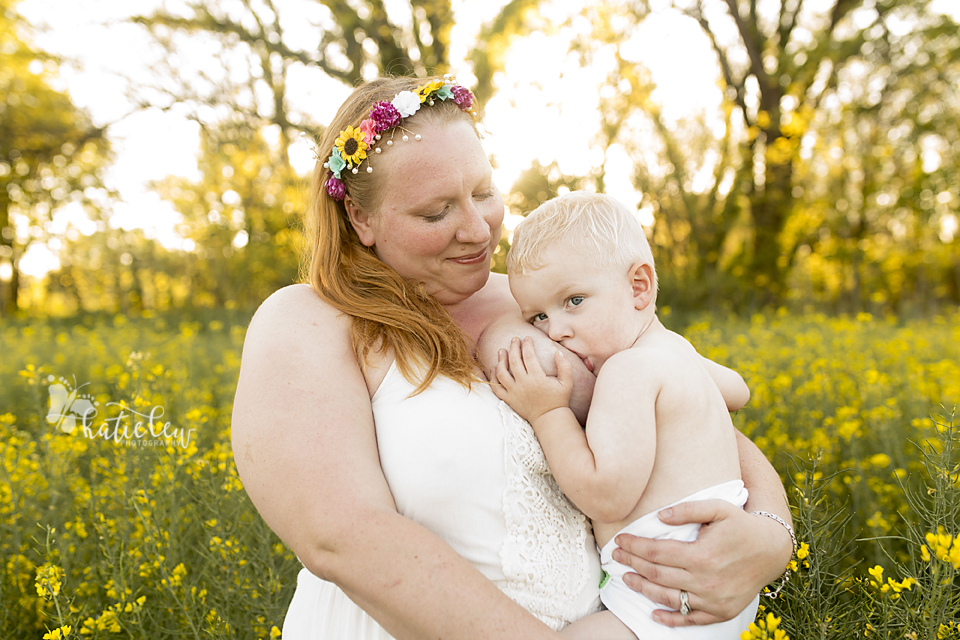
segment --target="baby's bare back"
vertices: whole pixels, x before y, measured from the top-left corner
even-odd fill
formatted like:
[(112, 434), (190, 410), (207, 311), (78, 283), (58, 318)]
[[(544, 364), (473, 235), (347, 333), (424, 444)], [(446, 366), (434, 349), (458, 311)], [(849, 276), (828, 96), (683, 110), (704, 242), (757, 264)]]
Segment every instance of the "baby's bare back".
[[(734, 427), (719, 389), (703, 365), (703, 360), (690, 343), (655, 320), (632, 348), (616, 354), (607, 361), (598, 378), (587, 428), (601, 428), (611, 420), (626, 420), (648, 437), (633, 442), (631, 450), (624, 449), (622, 455), (650, 468), (644, 486), (622, 487), (624, 492), (634, 492), (638, 497), (636, 505), (624, 519), (607, 523), (594, 521), (595, 536), (601, 547), (626, 524), (703, 489), (741, 477)], [(616, 397), (604, 390), (623, 387), (625, 381), (637, 397)], [(655, 440), (655, 450), (635, 450), (638, 444), (652, 445)]]

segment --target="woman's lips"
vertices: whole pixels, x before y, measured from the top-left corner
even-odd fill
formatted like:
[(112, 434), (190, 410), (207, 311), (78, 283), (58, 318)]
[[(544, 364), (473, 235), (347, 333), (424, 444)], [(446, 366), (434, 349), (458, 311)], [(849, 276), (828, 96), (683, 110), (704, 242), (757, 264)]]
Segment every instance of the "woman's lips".
[(470, 265), (481, 263), (485, 261), (487, 257), (487, 249), (484, 249), (477, 253), (449, 259), (459, 264)]

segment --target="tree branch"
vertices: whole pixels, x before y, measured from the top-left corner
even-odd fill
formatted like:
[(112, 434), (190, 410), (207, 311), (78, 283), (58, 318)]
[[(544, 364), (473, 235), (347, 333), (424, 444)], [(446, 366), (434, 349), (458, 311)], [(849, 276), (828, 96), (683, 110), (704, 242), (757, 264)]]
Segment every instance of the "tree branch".
[(727, 86), (731, 87), (735, 90), (734, 103), (740, 107), (744, 120), (748, 127), (753, 125), (745, 103), (746, 88), (743, 79), (739, 80), (734, 79), (732, 67), (729, 62), (729, 57), (726, 51), (719, 43), (709, 23), (702, 12), (702, 5), (699, 0), (695, 9), (683, 10), (684, 13), (696, 21), (707, 36), (717, 56), (723, 78)]
[(768, 96), (772, 88), (771, 80), (764, 68), (763, 59), (763, 43), (757, 41), (762, 38), (757, 24), (747, 25), (740, 13), (737, 4), (737, 0), (725, 0), (730, 12), (735, 22), (742, 41), (747, 51), (750, 61), (751, 72), (757, 79), (760, 86), (761, 98)]

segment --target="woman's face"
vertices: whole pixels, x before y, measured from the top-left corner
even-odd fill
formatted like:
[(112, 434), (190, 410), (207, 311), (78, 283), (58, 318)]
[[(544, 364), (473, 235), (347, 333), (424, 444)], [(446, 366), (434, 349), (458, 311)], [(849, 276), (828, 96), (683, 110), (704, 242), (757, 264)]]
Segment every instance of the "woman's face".
[(443, 304), (454, 304), (467, 298), (481, 289), (488, 279), (491, 259), (500, 239), (504, 208), (501, 195), (492, 181), (492, 169), (476, 134), (468, 122), (459, 120), (439, 125), (428, 124), (418, 128), (422, 140), (417, 141), (412, 134), (406, 142), (395, 136), (393, 145), (377, 165), (376, 171), (385, 172), (380, 189), (381, 203), (373, 215), (353, 214), (351, 218), (363, 244), (373, 247), (378, 257), (404, 277), (424, 283), (427, 291)]

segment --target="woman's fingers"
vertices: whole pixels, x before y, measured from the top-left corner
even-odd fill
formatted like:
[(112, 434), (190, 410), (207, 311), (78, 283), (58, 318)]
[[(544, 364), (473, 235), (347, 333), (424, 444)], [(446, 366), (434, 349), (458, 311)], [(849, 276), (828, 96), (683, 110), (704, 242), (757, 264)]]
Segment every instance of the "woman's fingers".
[(685, 558), (693, 543), (670, 540), (659, 540), (625, 534), (619, 534), (616, 539), (620, 550), (614, 550), (614, 559), (630, 567), (635, 571), (648, 579), (661, 583), (665, 586), (679, 588), (691, 586), (678, 582), (684, 579)]
[(627, 573), (624, 577), (625, 582), (632, 588), (656, 603), (669, 607), (674, 610), (661, 609), (655, 610), (653, 614), (654, 620), (666, 626), (675, 627), (709, 624), (720, 622), (724, 619), (705, 609), (706, 603), (694, 592), (687, 591), (687, 601), (691, 611), (685, 617), (679, 611), (682, 605), (679, 589), (663, 587), (637, 575)]
[(741, 511), (743, 510), (724, 500), (704, 500), (700, 501), (685, 502), (663, 510), (658, 513), (660, 520), (667, 524), (676, 525), (695, 523), (711, 523), (726, 518), (734, 511)]
[(657, 622), (666, 626), (673, 627), (714, 624), (725, 621), (724, 620), (704, 610), (694, 608), (692, 594), (690, 600), (691, 611), (687, 616), (683, 616), (679, 611), (655, 610), (652, 617)]
[[(669, 524), (701, 523), (698, 539), (693, 542), (645, 539), (623, 534), (617, 536), (620, 562), (634, 569), (639, 575), (625, 575), (624, 582), (658, 603), (673, 608), (677, 608), (679, 589), (685, 589), (696, 604), (694, 611), (682, 622), (675, 613), (663, 613), (665, 624), (688, 624), (709, 618), (710, 622), (729, 620), (750, 604), (765, 583), (763, 575), (757, 575), (767, 567), (767, 562), (756, 563), (756, 555), (762, 553), (768, 538), (779, 536), (784, 528), (771, 520), (750, 515), (726, 501), (712, 500), (685, 503), (660, 511), (660, 519)], [(769, 520), (773, 527), (768, 527), (765, 520)]]
[(654, 620), (667, 626), (688, 626), (700, 624), (708, 624), (720, 621), (713, 615), (702, 609), (703, 603), (695, 593), (687, 591), (687, 603), (689, 607), (688, 615), (684, 616), (680, 611), (683, 603), (680, 590), (675, 589), (664, 590), (662, 598), (673, 611), (663, 609), (655, 610), (653, 616)]
[(634, 569), (638, 575), (625, 574), (624, 582), (657, 603), (678, 609), (680, 588), (686, 590), (692, 599), (691, 607), (700, 613), (688, 615), (682, 622), (677, 615), (664, 613), (666, 624), (686, 624), (710, 617), (712, 622), (727, 620), (738, 614), (755, 596), (758, 589), (750, 577), (741, 575), (743, 566), (749, 566), (750, 543), (743, 542), (742, 537), (755, 519), (726, 501), (715, 500), (684, 503), (660, 512), (661, 520), (670, 524), (702, 523), (698, 539), (693, 542), (648, 539), (624, 534), (617, 536), (618, 561)]

